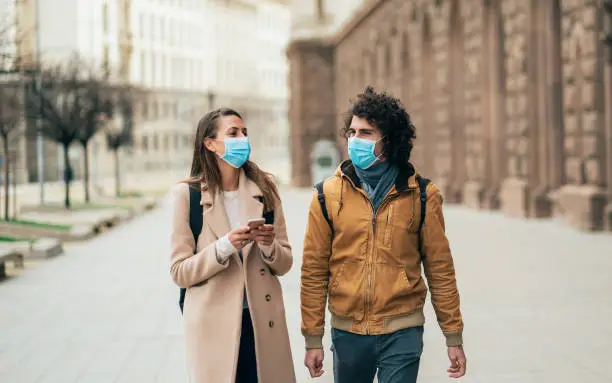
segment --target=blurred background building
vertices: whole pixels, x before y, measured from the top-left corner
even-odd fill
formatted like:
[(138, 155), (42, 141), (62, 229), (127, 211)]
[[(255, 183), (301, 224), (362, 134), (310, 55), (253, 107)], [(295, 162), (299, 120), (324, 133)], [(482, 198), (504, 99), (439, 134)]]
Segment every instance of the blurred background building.
[[(43, 65), (67, 60), (76, 55), (102, 70), (112, 71), (120, 81), (136, 86), (142, 93), (138, 103), (133, 147), (122, 151), (123, 177), (133, 172), (170, 170), (181, 178), (188, 170), (193, 150), (193, 138), (198, 120), (210, 108), (222, 106), (234, 107), (245, 116), (253, 142), (253, 158), (282, 181), (289, 182), (288, 146), (287, 79), (288, 65), (285, 54), (290, 37), (291, 17), (289, 3), (281, 0), (157, 0), (145, 1), (123, 0), (2, 0), (3, 25), (14, 27), (14, 48), (21, 59), (35, 65), (38, 44)], [(20, 178), (33, 183), (38, 179), (37, 169), (36, 130), (33, 122), (20, 142), (19, 159)], [(90, 144), (91, 172), (94, 185), (113, 173), (113, 164), (105, 143), (105, 135), (101, 134)], [(45, 180), (62, 180), (63, 160), (56, 143), (45, 142)], [(76, 179), (82, 175), (81, 163), (82, 149), (75, 145), (69, 151)]]
[(348, 2), (338, 9), (339, 0), (295, 1), (294, 37), (288, 52), (290, 62), (292, 162), (292, 179), (295, 185), (308, 186), (315, 182), (312, 171), (317, 142), (324, 140), (332, 141), (344, 156), (345, 140), (338, 136), (342, 114), (348, 108), (350, 99), (370, 84), (378, 90), (387, 90), (402, 99), (416, 125), (418, 138), (412, 158), (419, 170), (442, 187), (446, 200), (484, 209), (499, 209), (508, 214), (521, 217), (564, 217), (577, 227), (588, 229), (612, 228), (612, 113), (610, 61), (605, 58), (603, 1), (579, 0), (460, 0), (377, 0)]

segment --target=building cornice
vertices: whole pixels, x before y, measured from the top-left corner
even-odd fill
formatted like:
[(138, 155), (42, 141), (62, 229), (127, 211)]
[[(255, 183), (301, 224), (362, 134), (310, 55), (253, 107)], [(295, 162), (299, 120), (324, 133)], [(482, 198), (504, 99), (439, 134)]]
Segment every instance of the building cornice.
[(343, 23), (338, 31), (329, 37), (330, 43), (336, 46), (343, 42), (359, 25), (379, 8), (379, 7), (391, 0), (366, 0), (347, 21)]

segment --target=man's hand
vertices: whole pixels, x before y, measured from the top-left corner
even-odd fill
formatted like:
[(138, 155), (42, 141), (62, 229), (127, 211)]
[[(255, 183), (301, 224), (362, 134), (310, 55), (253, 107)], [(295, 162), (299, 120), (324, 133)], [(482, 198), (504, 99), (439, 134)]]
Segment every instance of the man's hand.
[(464, 376), (466, 372), (466, 357), (462, 346), (453, 346), (448, 348), (448, 356), (451, 363), (450, 368), (446, 371), (449, 373), (449, 377), (457, 379)]
[(317, 378), (323, 375), (324, 371), (322, 368), (323, 367), (324, 353), (323, 349), (308, 349), (306, 352), (304, 363), (309, 370), (310, 374), (312, 378)]

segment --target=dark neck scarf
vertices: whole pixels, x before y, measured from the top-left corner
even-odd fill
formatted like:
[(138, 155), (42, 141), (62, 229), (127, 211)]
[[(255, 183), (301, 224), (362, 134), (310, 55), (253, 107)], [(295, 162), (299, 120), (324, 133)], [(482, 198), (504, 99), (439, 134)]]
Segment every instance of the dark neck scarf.
[(393, 185), (399, 172), (397, 168), (386, 161), (375, 165), (367, 169), (359, 169), (358, 167), (354, 167), (358, 177), (362, 183), (362, 188), (366, 191), (376, 211)]

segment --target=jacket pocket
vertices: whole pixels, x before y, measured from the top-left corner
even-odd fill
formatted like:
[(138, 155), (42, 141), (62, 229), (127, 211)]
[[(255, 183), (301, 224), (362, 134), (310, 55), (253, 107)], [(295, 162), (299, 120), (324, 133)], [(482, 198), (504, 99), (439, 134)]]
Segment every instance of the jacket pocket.
[(372, 313), (375, 318), (379, 318), (409, 313), (415, 309), (415, 292), (413, 286), (410, 281), (406, 267), (400, 264), (390, 264), (380, 263), (375, 265), (374, 284), (375, 288), (370, 293), (372, 296)]
[(388, 210), (387, 208), (387, 213), (386, 224), (385, 233), (383, 241), (383, 245), (386, 247), (391, 247), (391, 242), (393, 233), (394, 219), (393, 212), (394, 214), (394, 205), (390, 204)]
[(405, 265), (402, 266), (404, 272), (403, 274), (406, 281), (408, 285), (411, 285), (411, 279), (409, 275), (408, 269), (409, 268)]
[(329, 301), (330, 311), (336, 315), (361, 320), (364, 315), (364, 296), (363, 296), (365, 284), (365, 269), (363, 263), (349, 262), (344, 262), (335, 272), (332, 268), (332, 274), (330, 279), (331, 285), (329, 292)]

